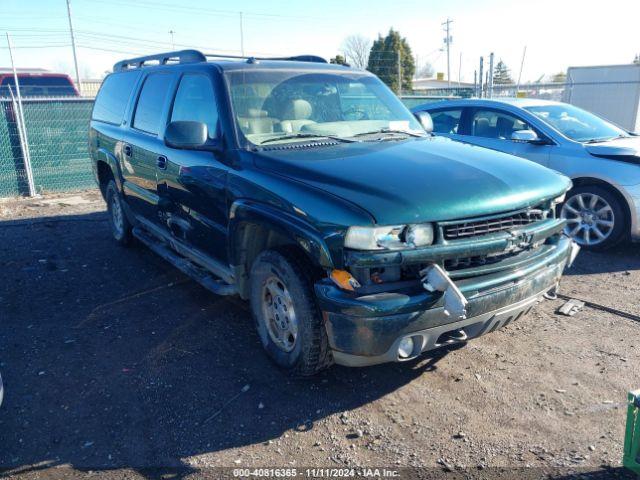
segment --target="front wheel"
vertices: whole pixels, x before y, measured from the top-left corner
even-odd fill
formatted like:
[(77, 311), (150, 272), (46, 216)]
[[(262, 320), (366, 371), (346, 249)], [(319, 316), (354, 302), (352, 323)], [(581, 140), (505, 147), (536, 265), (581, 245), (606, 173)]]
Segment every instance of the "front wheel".
[(596, 185), (590, 186), (575, 187), (570, 191), (566, 200), (560, 210), (560, 216), (568, 222), (564, 232), (572, 237), (581, 247), (593, 250), (605, 250), (616, 244), (623, 238), (627, 225), (626, 218), (621, 203), (615, 195), (605, 188)]
[(304, 261), (296, 253), (267, 250), (258, 256), (251, 269), (251, 305), (261, 343), (268, 354), (276, 364), (296, 375), (312, 375), (329, 366), (332, 362), (326, 333), (320, 312), (316, 304), (308, 266), (305, 268)]

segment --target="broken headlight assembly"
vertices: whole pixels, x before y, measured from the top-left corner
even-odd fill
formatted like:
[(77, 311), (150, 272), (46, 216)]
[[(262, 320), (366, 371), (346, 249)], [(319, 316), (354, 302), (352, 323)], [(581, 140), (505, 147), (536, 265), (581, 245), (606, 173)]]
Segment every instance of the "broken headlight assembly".
[(345, 239), (345, 247), (357, 250), (394, 250), (427, 246), (432, 244), (434, 240), (434, 229), (432, 223), (425, 223), (423, 224), (366, 227), (350, 227), (347, 232)]
[(551, 201), (551, 208), (553, 209), (564, 202), (566, 197), (566, 192)]

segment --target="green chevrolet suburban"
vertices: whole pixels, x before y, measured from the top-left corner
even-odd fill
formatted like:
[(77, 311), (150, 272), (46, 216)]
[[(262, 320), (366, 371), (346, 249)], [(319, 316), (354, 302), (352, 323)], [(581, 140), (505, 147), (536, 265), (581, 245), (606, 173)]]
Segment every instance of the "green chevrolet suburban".
[(564, 221), (556, 217), (554, 208), (571, 185), (567, 178), (526, 160), (430, 135), (430, 116), (415, 117), (376, 76), (309, 56), (273, 59), (220, 57), (187, 50), (125, 60), (115, 65), (96, 98), (90, 126), (89, 143), (95, 177), (107, 203), (112, 233), (118, 243), (127, 244), (135, 238), (217, 295), (237, 295), (250, 302), (261, 344), (276, 364), (298, 375), (310, 375), (334, 363), (353, 367), (414, 359), (427, 350), (462, 342), (502, 327), (526, 314), (545, 293), (556, 288), (564, 268), (572, 262), (578, 249), (563, 232)]

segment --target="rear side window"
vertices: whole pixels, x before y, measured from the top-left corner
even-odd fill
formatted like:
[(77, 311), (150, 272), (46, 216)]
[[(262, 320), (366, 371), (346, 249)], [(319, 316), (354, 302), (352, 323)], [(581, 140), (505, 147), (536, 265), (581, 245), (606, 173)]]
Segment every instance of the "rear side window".
[(132, 71), (130, 72), (118, 73), (110, 75), (105, 79), (96, 98), (92, 115), (92, 119), (118, 125), (122, 122), (128, 101), (140, 75), (140, 71)]
[(432, 118), (434, 127), (434, 133), (447, 134), (457, 134), (458, 132), (460, 121), (462, 113), (462, 109), (441, 110), (429, 112)]
[(171, 121), (196, 121), (204, 123), (207, 125), (210, 138), (215, 138), (216, 134), (218, 118), (218, 112), (213, 89), (211, 82), (205, 75), (197, 74), (185, 74), (180, 82), (175, 99), (171, 117)]
[(162, 119), (161, 117), (173, 76), (168, 74), (160, 73), (148, 75), (143, 85), (136, 108), (133, 123), (133, 127), (139, 130), (149, 133), (157, 135), (159, 131)]

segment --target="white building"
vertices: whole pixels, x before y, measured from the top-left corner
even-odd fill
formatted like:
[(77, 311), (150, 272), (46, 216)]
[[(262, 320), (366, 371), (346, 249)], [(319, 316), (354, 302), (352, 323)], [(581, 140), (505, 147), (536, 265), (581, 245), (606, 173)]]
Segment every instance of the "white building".
[(628, 64), (626, 65), (592, 66), (584, 67), (570, 67), (567, 72), (567, 84), (563, 96), (563, 101), (592, 112), (618, 125), (626, 130), (640, 132), (640, 64)]

